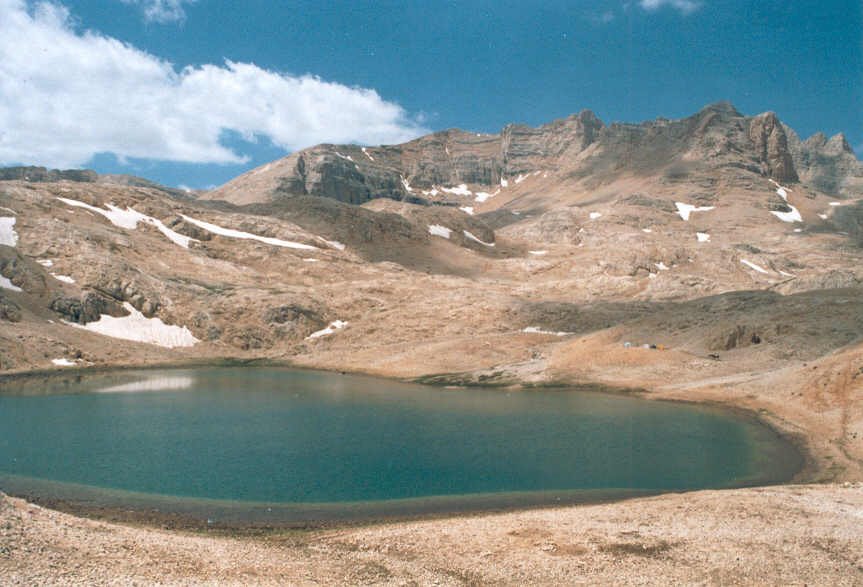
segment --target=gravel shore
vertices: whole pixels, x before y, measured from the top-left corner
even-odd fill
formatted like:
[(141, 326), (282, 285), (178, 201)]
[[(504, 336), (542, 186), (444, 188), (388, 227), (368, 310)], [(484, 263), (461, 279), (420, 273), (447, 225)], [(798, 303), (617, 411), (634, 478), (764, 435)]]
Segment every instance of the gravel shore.
[(197, 534), (84, 519), (35, 506), (19, 499), (0, 496), (0, 583), (7, 585), (247, 584), (282, 585), (322, 584), (445, 585), (486, 584), (580, 584), (863, 585), (863, 483), (835, 485), (789, 486), (663, 495), (608, 504), (546, 509), (322, 531), (291, 531), (252, 537)]

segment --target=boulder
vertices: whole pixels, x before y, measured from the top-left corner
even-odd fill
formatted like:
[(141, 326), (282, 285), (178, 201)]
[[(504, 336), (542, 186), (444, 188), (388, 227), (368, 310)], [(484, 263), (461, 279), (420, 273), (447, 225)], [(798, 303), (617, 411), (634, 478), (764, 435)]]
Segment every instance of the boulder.
[(21, 319), (21, 314), (20, 307), (11, 300), (4, 296), (1, 289), (0, 292), (0, 320), (5, 320), (11, 322), (19, 322)]

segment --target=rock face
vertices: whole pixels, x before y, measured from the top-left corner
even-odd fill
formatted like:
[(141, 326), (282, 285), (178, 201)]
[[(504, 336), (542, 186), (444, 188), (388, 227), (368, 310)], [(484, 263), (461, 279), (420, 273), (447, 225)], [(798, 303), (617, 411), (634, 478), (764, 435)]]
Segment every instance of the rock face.
[(459, 130), (448, 130), (432, 134), (401, 145), (363, 148), (352, 145), (322, 145), (301, 151), (282, 160), (253, 171), (202, 197), (206, 199), (223, 199), (240, 204), (264, 202), (286, 196), (309, 195), (333, 198), (347, 203), (358, 204), (380, 198), (426, 204), (435, 198), (421, 192), (461, 185), (497, 186), (506, 178), (543, 168), (563, 157), (574, 157), (598, 140), (604, 125), (591, 111), (584, 111), (576, 115), (536, 128), (523, 125), (509, 125), (496, 135), (471, 133)]
[(759, 156), (763, 173), (781, 182), (794, 182), (799, 180), (789, 148), (787, 138), (782, 125), (774, 113), (768, 112), (755, 117), (750, 121), (749, 136)]
[(816, 135), (804, 142), (771, 111), (750, 118), (741, 114), (730, 103), (722, 102), (707, 106), (693, 116), (678, 120), (659, 119), (638, 124), (605, 124), (589, 110), (536, 128), (519, 124), (508, 125), (498, 134), (479, 134), (456, 130), (440, 131), (401, 145), (362, 148), (355, 145), (318, 145), (252, 171), (205, 195), (202, 199), (223, 200), (236, 204), (265, 203), (293, 196), (318, 196), (358, 205), (379, 198), (416, 203), (453, 203), (458, 199), (442, 189), (466, 185), (475, 192), (493, 192), (503, 184), (533, 172), (553, 173), (558, 182), (588, 178), (598, 187), (627, 175), (636, 176), (664, 174), (668, 183), (699, 181), (704, 188), (714, 187), (704, 171), (739, 168), (788, 185), (802, 180), (827, 193), (849, 195), (863, 190), (863, 168), (842, 134), (828, 140), (822, 135)]

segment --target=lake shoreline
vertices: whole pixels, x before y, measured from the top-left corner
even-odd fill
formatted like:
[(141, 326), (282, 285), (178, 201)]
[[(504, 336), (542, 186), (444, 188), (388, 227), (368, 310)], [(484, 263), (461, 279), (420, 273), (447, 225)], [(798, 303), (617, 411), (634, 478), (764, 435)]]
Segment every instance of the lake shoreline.
[[(6, 491), (11, 495), (38, 505), (79, 516), (106, 521), (193, 531), (212, 531), (216, 529), (241, 534), (298, 529), (314, 530), (418, 521), (515, 512), (541, 508), (553, 508), (612, 503), (650, 495), (685, 493), (702, 489), (684, 490), (617, 491), (613, 490), (581, 491), (578, 495), (545, 499), (520, 496), (512, 500), (501, 500), (494, 494), (464, 501), (473, 505), (459, 504), (455, 507), (416, 507), (406, 514), (402, 508), (379, 507), (377, 513), (271, 523), (260, 523), (240, 521), (209, 523), (202, 517), (152, 508), (132, 510), (122, 505), (95, 505), (89, 500), (75, 500), (32, 491)], [(799, 457), (800, 465), (792, 476), (771, 482), (748, 482), (736, 483), (717, 489), (724, 490), (805, 482), (817, 476), (819, 461), (813, 456), (807, 437), (781, 424), (776, 416), (745, 407), (713, 400), (656, 397), (648, 390), (589, 384), (585, 382), (575, 384), (560, 381), (542, 385), (508, 386), (506, 391), (519, 390), (529, 394), (532, 389), (550, 390), (589, 387), (595, 392), (631, 396), (663, 402), (707, 406), (765, 428), (775, 435)], [(43, 381), (94, 376), (116, 371), (180, 370), (196, 367), (270, 367), (306, 371), (347, 374), (347, 372), (303, 367), (284, 361), (215, 359), (200, 361), (188, 361), (142, 365), (125, 365), (118, 368), (104, 366), (5, 374), (0, 379), (0, 395), (6, 386), (21, 382), (37, 384)], [(476, 384), (470, 387), (495, 389), (501, 386)], [(381, 377), (364, 373), (351, 373), (352, 376)], [(389, 378), (395, 381), (415, 382), (411, 380)], [(440, 384), (430, 384), (435, 387), (453, 387)]]

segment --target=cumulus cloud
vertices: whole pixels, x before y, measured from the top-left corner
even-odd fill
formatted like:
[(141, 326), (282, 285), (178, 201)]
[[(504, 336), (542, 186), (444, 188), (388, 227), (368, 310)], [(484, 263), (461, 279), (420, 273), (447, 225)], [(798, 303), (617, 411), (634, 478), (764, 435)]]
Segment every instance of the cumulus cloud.
[(382, 99), (374, 90), (347, 86), (308, 75), (296, 76), (263, 69), (251, 63), (228, 62), (180, 68), (116, 39), (93, 32), (77, 32), (71, 23), (68, 9), (53, 3), (28, 4), (25, 0), (0, 0), (0, 159), (0, 163), (23, 163), (62, 167), (82, 166), (97, 153), (112, 153), (121, 158), (138, 158), (203, 163), (237, 163), (245, 161), (243, 154), (225, 145), (221, 138), (232, 133), (251, 141), (263, 136), (288, 151), (323, 142), (398, 143), (428, 132), (397, 104)]
[(695, 0), (640, 0), (639, 2), (640, 6), (646, 10), (656, 10), (663, 7), (668, 6), (678, 10), (684, 14), (689, 14), (700, 8), (701, 3)]
[(184, 21), (186, 16), (183, 4), (192, 4), (197, 0), (121, 0), (123, 4), (139, 6), (142, 11), (146, 21), (163, 24)]

